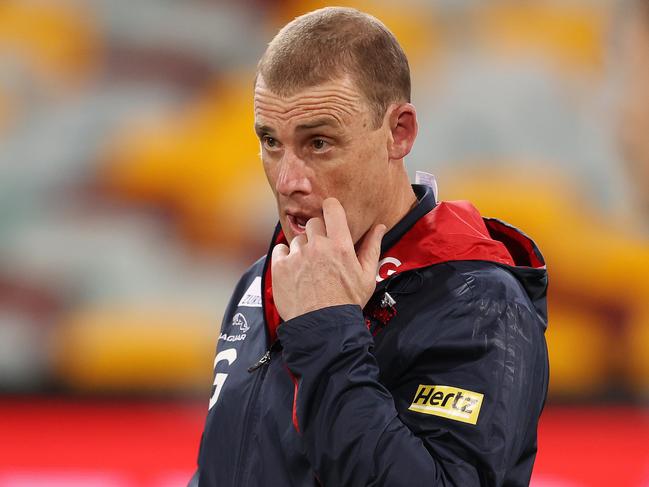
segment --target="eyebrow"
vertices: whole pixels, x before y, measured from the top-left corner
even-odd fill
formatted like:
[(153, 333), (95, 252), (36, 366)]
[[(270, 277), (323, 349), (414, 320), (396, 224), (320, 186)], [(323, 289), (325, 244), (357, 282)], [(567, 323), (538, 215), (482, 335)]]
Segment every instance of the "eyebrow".
[(275, 131), (270, 127), (265, 125), (260, 125), (256, 123), (254, 125), (254, 129), (257, 135), (267, 134), (271, 134)]
[[(336, 128), (340, 126), (339, 122), (335, 119), (330, 117), (322, 117), (307, 123), (301, 124), (296, 127), (296, 131), (308, 130), (325, 126)], [(271, 134), (275, 132), (274, 129), (266, 125), (260, 125), (255, 122), (254, 128), (255, 132), (259, 135), (264, 134)]]

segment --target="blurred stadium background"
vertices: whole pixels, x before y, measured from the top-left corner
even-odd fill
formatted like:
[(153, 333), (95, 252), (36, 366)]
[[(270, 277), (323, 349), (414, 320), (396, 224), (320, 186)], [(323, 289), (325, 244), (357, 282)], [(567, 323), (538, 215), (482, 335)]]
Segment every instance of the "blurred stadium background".
[[(239, 273), (264, 252), (275, 221), (273, 201), (260, 168), (252, 125), (252, 79), (255, 63), (278, 27), (298, 14), (327, 4), (321, 1), (131, 0), (3, 0), (0, 4), (0, 487), (54, 486), (157, 487), (184, 486), (192, 473), (211, 387), (212, 363), (221, 314)], [(407, 166), (437, 174), (442, 199), (472, 199), (484, 214), (508, 220), (535, 238), (546, 255), (551, 277), (548, 341), (551, 360), (551, 394), (540, 427), (540, 450), (532, 482), (533, 487), (649, 486), (649, 174), (649, 14), (645, 25), (629, 2), (606, 0), (420, 0), (339, 2), (378, 15), (399, 37), (411, 61), (421, 132)]]

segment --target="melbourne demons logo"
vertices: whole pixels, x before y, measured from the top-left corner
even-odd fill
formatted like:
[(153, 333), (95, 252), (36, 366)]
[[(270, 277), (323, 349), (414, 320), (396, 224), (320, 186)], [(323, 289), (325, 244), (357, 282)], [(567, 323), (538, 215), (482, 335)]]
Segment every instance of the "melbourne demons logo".
[(387, 257), (378, 262), (378, 268), (376, 278), (376, 283), (380, 282), (384, 280), (392, 275), (397, 272), (397, 268), (403, 265), (401, 261), (393, 257)]

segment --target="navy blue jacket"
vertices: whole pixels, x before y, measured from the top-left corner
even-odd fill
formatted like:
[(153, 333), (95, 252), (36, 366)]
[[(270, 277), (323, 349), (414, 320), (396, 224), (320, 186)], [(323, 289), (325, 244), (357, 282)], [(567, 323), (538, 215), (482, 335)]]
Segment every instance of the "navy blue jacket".
[[(519, 486), (528, 485), (537, 448), (537, 425), (548, 387), (548, 360), (545, 340), (547, 276), (542, 256), (530, 239), (501, 221), (483, 218), (466, 202), (435, 203), (431, 189), (413, 185), (420, 203), (384, 237), (376, 291), (366, 307), (343, 305), (313, 311), (281, 324), (272, 301), (268, 256), (255, 263), (242, 277), (226, 310), (217, 349), (214, 386), (200, 448), (197, 471), (191, 483), (207, 486)], [(278, 226), (271, 247), (283, 238)]]

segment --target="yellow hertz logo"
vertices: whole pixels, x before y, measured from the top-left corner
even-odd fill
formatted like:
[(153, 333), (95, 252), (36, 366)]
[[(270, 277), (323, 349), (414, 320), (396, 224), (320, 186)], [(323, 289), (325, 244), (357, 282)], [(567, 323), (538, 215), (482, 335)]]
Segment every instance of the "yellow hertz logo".
[(419, 386), (409, 410), (442, 417), (475, 425), (477, 422), (484, 395), (482, 394), (450, 386), (432, 385), (419, 385)]

